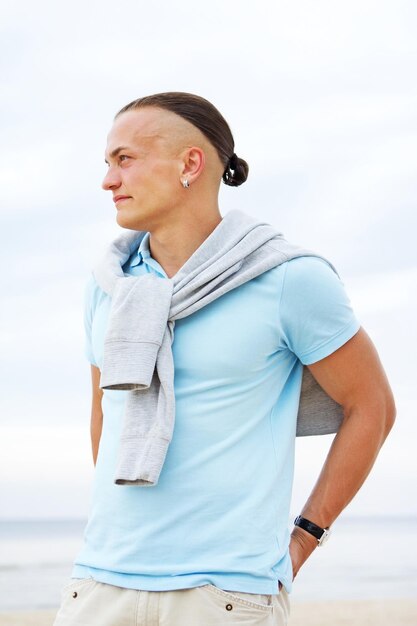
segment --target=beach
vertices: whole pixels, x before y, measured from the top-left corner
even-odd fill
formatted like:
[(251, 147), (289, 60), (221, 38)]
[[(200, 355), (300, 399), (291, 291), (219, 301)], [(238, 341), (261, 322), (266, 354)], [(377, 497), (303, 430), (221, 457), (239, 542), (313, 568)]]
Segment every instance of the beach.
[[(344, 601), (337, 601), (297, 603), (293, 603), (291, 610), (291, 617), (288, 626), (369, 626), (417, 626), (417, 600), (407, 598), (405, 599)], [(0, 613), (0, 626), (52, 626), (56, 610), (37, 610), (35, 611), (13, 611)]]

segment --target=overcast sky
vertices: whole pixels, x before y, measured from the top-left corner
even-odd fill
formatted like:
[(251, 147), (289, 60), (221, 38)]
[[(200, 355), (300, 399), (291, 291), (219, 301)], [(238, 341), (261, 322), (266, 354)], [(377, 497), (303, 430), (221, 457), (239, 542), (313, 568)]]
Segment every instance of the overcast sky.
[[(189, 2), (99, 1), (63, 3), (25, 0), (3, 5), (0, 23), (0, 49), (2, 90), (0, 151), (2, 304), (0, 310), (1, 372), (0, 417), (0, 517), (84, 517), (87, 513), (93, 470), (89, 441), (90, 369), (83, 352), (84, 336), (82, 314), (84, 286), (92, 266), (106, 244), (119, 232), (113, 203), (99, 187), (105, 172), (104, 146), (114, 113), (132, 99), (160, 91), (179, 90), (196, 93), (209, 99), (223, 112), (234, 133), (237, 153), (250, 163), (249, 181), (238, 189), (222, 187), (221, 212), (237, 208), (269, 221), (290, 240), (315, 250), (331, 260), (339, 272), (362, 325), (374, 341), (394, 391), (398, 413), (397, 422), (367, 482), (345, 514), (417, 514), (415, 445), (417, 430), (415, 405), (417, 280), (416, 218), (417, 174), (417, 5), (411, 0), (291, 1)], [(330, 442), (329, 436), (298, 441), (293, 510), (297, 512), (312, 485)]]

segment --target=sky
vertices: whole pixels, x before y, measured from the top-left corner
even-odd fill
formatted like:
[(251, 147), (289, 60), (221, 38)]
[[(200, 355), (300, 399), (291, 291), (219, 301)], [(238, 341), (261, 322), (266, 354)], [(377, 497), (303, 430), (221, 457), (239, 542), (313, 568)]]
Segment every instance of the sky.
[[(273, 224), (289, 240), (317, 251), (335, 264), (356, 314), (375, 345), (395, 395), (398, 419), (367, 481), (344, 515), (417, 515), (415, 445), (417, 430), (414, 396), (416, 369), (417, 253), (415, 244), (417, 183), (417, 5), (411, 0), (291, 1), (189, 2), (99, 1), (62, 3), (20, 0), (3, 6), (0, 24), (0, 52), (3, 95), (0, 104), (0, 239), (2, 302), (0, 309), (1, 388), (0, 401), (0, 518), (86, 517), (89, 505), (93, 475), (89, 428), (91, 387), (89, 364), (84, 356), (83, 293), (92, 266), (107, 244), (122, 230), (115, 222), (115, 207), (100, 186), (105, 173), (104, 148), (114, 113), (132, 99), (162, 91), (188, 91), (209, 98), (226, 117), (234, 134), (237, 154), (247, 160), (251, 169), (248, 182), (238, 188), (221, 187), (221, 213), (238, 208)], [(297, 513), (312, 487), (331, 442), (328, 436), (298, 440), (293, 505)]]

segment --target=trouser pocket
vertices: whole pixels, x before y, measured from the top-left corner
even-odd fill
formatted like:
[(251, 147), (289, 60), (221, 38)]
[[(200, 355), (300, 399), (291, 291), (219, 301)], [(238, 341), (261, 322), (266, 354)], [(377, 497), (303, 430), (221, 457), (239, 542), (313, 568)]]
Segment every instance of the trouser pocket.
[[(281, 605), (281, 600), (275, 595), (247, 593), (243, 592), (227, 591), (210, 584), (186, 590), (177, 596), (165, 599), (175, 605), (175, 610), (169, 612), (170, 619), (162, 623), (173, 626), (287, 626), (287, 614)], [(165, 611), (168, 616), (168, 605), (165, 605)]]
[(64, 585), (61, 591), (61, 604), (55, 619), (53, 626), (69, 626), (77, 623), (77, 617), (85, 612), (85, 607), (91, 593), (98, 584), (92, 577), (82, 579), (71, 579), (68, 583)]

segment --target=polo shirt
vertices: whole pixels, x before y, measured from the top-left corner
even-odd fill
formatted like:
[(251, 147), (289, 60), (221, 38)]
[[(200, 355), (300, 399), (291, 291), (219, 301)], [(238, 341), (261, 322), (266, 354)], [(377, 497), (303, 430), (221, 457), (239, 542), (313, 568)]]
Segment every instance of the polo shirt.
[[(115, 485), (114, 480), (127, 391), (105, 389), (102, 396), (103, 425), (95, 471), (88, 519), (81, 548), (73, 565), (72, 578), (92, 576), (95, 580), (127, 588), (149, 590), (172, 590), (211, 584), (229, 591), (268, 594), (278, 594), (278, 580), (291, 592), (292, 568), (289, 553), (289, 511), (293, 479), (296, 421), (304, 366), (325, 358), (349, 340), (361, 328), (341, 280), (324, 259), (305, 256), (286, 261), (225, 294), (189, 316), (176, 321), (172, 348), (174, 357), (175, 427), (157, 486)], [(105, 334), (112, 300), (90, 275), (85, 291), (85, 353), (90, 363), (101, 369)], [(166, 273), (150, 253), (148, 232), (122, 269), (135, 277), (150, 272), (167, 279)]]

